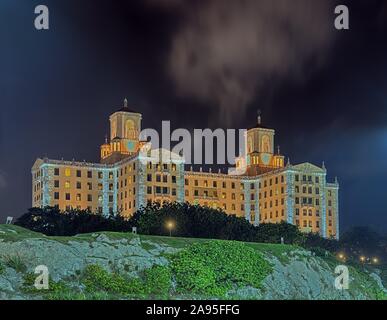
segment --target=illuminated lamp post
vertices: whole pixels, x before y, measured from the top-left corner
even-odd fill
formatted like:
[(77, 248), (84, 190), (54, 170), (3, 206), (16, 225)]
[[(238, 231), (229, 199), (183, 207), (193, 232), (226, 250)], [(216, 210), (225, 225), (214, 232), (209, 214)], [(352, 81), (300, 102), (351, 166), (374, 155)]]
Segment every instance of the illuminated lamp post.
[(173, 221), (168, 221), (166, 225), (169, 231), (169, 235), (171, 238), (171, 234), (172, 230), (174, 227), (175, 226)]

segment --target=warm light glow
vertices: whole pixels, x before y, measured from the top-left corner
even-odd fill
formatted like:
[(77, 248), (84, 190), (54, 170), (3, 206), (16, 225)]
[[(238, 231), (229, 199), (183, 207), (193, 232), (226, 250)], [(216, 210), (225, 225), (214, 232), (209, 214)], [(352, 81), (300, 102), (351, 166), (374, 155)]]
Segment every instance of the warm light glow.
[(171, 221), (167, 222), (167, 225), (168, 229), (171, 229), (169, 230), (173, 229), (174, 225), (175, 224)]
[(344, 259), (345, 258), (344, 254), (341, 253), (337, 256), (341, 259)]
[(377, 259), (376, 257), (372, 259), (373, 263), (375, 263), (375, 264), (379, 262), (378, 257)]
[(360, 257), (361, 262), (363, 262), (367, 259), (363, 256)]

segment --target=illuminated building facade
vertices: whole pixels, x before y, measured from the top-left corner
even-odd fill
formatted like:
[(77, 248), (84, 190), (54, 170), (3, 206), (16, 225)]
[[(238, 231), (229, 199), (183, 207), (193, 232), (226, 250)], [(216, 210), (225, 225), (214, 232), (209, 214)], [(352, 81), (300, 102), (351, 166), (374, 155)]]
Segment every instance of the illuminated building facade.
[[(226, 213), (244, 217), (253, 224), (287, 222), (297, 225), (303, 232), (317, 232), (326, 237), (339, 238), (339, 209), (338, 194), (339, 186), (337, 179), (332, 183), (327, 183), (327, 172), (325, 166), (319, 167), (309, 163), (291, 165), (288, 161), (286, 165), (284, 157), (274, 150), (274, 130), (263, 126), (259, 115), (256, 127), (247, 130), (247, 156), (236, 160), (236, 172), (243, 167), (243, 174), (233, 174), (185, 170), (184, 159), (180, 156), (164, 149), (149, 149), (145, 152), (139, 152), (147, 143), (139, 140), (139, 133), (141, 129), (141, 114), (129, 109), (125, 99), (123, 107), (110, 116), (110, 136), (100, 148), (101, 163), (93, 163), (44, 159), (37, 159), (32, 168), (32, 207), (58, 206), (63, 211), (71, 208), (86, 209), (103, 215), (120, 213), (125, 216), (130, 216), (139, 208), (150, 202), (187, 202), (224, 210)], [(169, 159), (162, 162), (158, 159)]]

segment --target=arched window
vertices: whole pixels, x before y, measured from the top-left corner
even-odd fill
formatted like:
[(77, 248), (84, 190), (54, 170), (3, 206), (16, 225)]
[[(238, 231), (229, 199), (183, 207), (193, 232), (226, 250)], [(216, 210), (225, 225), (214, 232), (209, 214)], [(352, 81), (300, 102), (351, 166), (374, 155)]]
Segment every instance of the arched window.
[(248, 153), (252, 153), (253, 151), (253, 142), (251, 137), (248, 137)]
[(125, 138), (134, 140), (138, 138), (137, 136), (137, 132), (135, 124), (133, 120), (132, 119), (128, 119), (126, 122), (125, 127)]
[(262, 137), (261, 144), (261, 152), (268, 153), (270, 153), (270, 140), (269, 136), (265, 135)]

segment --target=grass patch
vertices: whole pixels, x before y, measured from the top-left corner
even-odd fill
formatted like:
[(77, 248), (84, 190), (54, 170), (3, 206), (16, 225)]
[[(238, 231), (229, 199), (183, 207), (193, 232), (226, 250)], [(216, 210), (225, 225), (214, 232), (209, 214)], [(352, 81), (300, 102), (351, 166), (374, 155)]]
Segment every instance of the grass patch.
[(9, 255), (3, 255), (2, 258), (3, 262), (5, 266), (11, 268), (20, 273), (25, 273), (27, 270), (27, 266), (25, 262), (25, 259), (18, 254), (11, 254)]
[(145, 270), (141, 277), (137, 278), (131, 277), (127, 277), (126, 275), (117, 273), (110, 273), (102, 267), (98, 265), (88, 265), (85, 269), (81, 278), (80, 281), (85, 288), (85, 295), (87, 299), (96, 299), (103, 298), (110, 299), (114, 298), (119, 299), (142, 299), (146, 298), (159, 299), (164, 299), (169, 297), (171, 286), (171, 273), (169, 267), (156, 265), (151, 268)]

